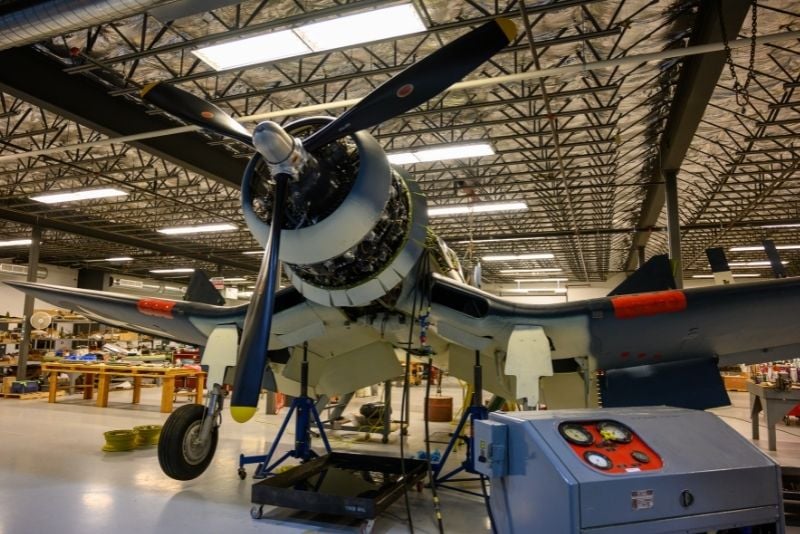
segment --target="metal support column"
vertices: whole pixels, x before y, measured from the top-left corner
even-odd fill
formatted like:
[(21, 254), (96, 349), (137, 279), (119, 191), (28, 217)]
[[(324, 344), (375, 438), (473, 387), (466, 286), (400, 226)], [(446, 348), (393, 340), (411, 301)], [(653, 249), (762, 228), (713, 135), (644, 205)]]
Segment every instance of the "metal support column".
[(679, 289), (683, 287), (683, 277), (682, 266), (680, 225), (678, 200), (677, 171), (673, 170), (664, 170), (663, 173), (665, 181), (667, 218), (667, 223), (669, 254), (676, 286)]
[[(30, 322), (31, 315), (33, 314), (34, 301), (34, 297), (26, 293), (24, 300), (23, 314), (22, 335), (18, 360), (17, 379), (24, 380), (27, 376), (27, 362), (30, 349), (31, 333), (32, 326)], [(33, 226), (31, 234), (31, 243), (29, 253), (28, 271), (26, 280), (29, 282), (36, 282), (38, 269), (41, 235), (41, 228), (37, 226)]]

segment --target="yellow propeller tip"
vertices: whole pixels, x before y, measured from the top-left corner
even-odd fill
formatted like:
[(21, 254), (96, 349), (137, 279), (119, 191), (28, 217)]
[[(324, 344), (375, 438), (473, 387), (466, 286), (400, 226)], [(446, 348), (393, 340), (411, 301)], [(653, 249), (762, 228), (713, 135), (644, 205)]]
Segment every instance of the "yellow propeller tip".
[(495, 19), (498, 25), (506, 36), (509, 42), (509, 43), (513, 41), (517, 34), (517, 30), (516, 26), (510, 19), (506, 18), (499, 18)]
[(232, 418), (237, 422), (244, 423), (248, 421), (255, 415), (257, 408), (248, 406), (231, 406), (230, 410)]
[(160, 82), (156, 81), (157, 82), (152, 82), (145, 85), (140, 91), (140, 97), (143, 97)]

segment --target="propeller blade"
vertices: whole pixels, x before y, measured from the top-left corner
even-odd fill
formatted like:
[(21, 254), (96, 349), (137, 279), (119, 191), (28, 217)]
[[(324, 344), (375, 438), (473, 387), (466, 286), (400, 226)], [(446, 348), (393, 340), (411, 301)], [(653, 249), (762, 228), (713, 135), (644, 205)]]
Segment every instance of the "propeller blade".
[(303, 145), (307, 150), (312, 151), (345, 136), (370, 127), (397, 116), (427, 101), (464, 77), (512, 41), (516, 35), (516, 26), (508, 19), (498, 18), (484, 24), (441, 48), (429, 56), (417, 62), (380, 86), (335, 120), (304, 140)]
[(256, 413), (262, 379), (267, 362), (267, 353), (278, 280), (279, 246), (288, 188), (289, 174), (278, 173), (274, 176), (276, 183), (274, 203), (269, 236), (253, 295), (247, 311), (242, 332), (231, 399), (231, 416), (238, 422), (246, 422)]
[(145, 86), (140, 93), (142, 99), (191, 124), (210, 130), (223, 136), (235, 139), (252, 146), (252, 136), (245, 128), (217, 106), (177, 87), (159, 82), (155, 82)]

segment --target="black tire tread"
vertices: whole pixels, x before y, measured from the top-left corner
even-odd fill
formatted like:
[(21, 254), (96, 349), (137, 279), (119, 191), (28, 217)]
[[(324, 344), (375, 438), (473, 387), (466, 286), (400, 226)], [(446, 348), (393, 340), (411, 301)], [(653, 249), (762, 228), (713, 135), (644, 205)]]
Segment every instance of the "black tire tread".
[(218, 439), (218, 428), (213, 428), (211, 436), (212, 443), (207, 456), (200, 464), (193, 465), (186, 462), (183, 455), (182, 447), (184, 435), (190, 426), (196, 421), (202, 419), (206, 407), (196, 404), (189, 404), (176, 409), (169, 417), (163, 426), (158, 446), (158, 453), (159, 463), (163, 472), (173, 479), (184, 481), (196, 478), (205, 471), (213, 458)]

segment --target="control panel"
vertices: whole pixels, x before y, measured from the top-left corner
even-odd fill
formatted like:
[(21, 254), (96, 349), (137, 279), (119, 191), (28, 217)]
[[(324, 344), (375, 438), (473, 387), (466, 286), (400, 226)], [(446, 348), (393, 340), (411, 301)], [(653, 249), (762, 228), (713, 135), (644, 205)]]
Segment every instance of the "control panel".
[(577, 456), (594, 469), (611, 474), (621, 474), (660, 470), (664, 466), (661, 457), (630, 428), (626, 425), (614, 420), (596, 420), (598, 421), (563, 422), (558, 426), (559, 433)]
[(508, 534), (527, 534), (531, 532), (601, 534), (660, 534), (680, 532), (706, 533), (723, 531), (784, 533), (780, 470), (775, 462), (715, 415), (707, 412), (668, 407), (631, 407), (595, 409), (489, 413), (489, 420), (474, 421), (475, 470), (491, 478), (490, 504), (497, 532)]

